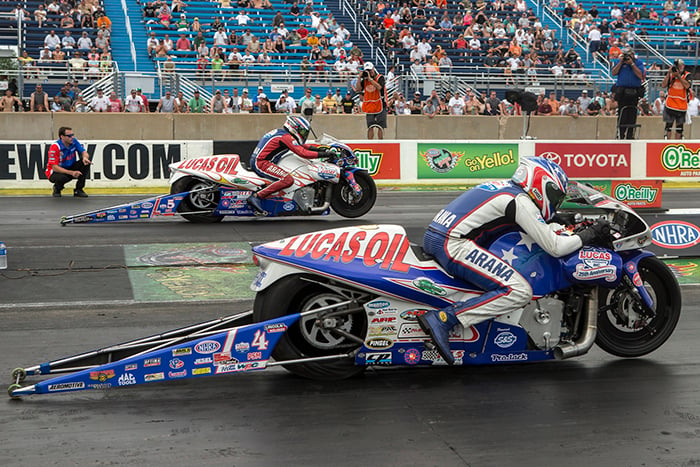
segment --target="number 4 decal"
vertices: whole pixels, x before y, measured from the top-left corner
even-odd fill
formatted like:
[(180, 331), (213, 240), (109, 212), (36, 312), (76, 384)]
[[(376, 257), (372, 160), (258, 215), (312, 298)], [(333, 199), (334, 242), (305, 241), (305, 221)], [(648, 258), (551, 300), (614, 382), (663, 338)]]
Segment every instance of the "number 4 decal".
[(268, 342), (266, 338), (266, 333), (263, 331), (257, 330), (254, 336), (251, 346), (259, 349), (260, 350), (266, 350), (268, 347)]

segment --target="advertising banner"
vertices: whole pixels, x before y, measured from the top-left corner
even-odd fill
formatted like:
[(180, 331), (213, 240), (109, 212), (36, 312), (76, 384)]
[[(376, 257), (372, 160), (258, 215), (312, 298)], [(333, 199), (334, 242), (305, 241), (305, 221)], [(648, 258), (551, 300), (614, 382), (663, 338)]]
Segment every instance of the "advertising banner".
[(359, 166), (368, 170), (370, 175), (375, 179), (386, 179), (401, 180), (400, 163), (400, 144), (396, 143), (379, 143), (370, 142), (361, 144), (355, 143), (347, 144), (352, 148), (354, 153), (359, 158)]
[(417, 143), (417, 179), (453, 179), (457, 178), (486, 179), (497, 179), (510, 178), (517, 167), (518, 161), (518, 144), (498, 143)]
[(633, 208), (661, 208), (662, 196), (662, 180), (587, 180), (584, 182), (591, 185), (596, 189)]
[[(145, 141), (131, 142), (99, 141), (80, 141), (92, 158), (92, 163), (88, 177), (88, 186), (108, 187), (153, 186), (166, 186), (169, 175), (168, 165), (190, 157), (211, 155), (212, 141), (177, 142), (169, 141)], [(48, 150), (53, 141), (27, 141), (23, 142), (0, 142), (0, 188), (33, 188), (37, 186), (36, 181), (46, 180), (45, 169), (48, 158)]]
[(700, 143), (672, 143), (648, 143), (646, 148), (647, 154), (647, 177), (696, 177), (700, 176)]
[(560, 165), (570, 178), (617, 178), (630, 177), (631, 171), (631, 143), (581, 143), (577, 142), (543, 143), (537, 142), (535, 146), (535, 154), (548, 159)]
[(671, 210), (663, 214), (651, 215), (641, 215), (651, 228), (652, 240), (653, 244), (645, 248), (658, 255), (663, 256), (696, 257), (700, 256), (700, 214), (680, 213), (675, 213)]

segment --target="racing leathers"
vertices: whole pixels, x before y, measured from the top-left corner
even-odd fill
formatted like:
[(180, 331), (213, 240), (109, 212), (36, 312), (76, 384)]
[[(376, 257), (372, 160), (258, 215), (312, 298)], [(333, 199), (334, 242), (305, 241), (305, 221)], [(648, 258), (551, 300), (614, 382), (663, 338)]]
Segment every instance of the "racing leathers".
[[(501, 258), (487, 250), (490, 244), (506, 232), (519, 231), (524, 233), (523, 239), (524, 245), (535, 243), (552, 256), (561, 257), (583, 247), (580, 236), (559, 235), (565, 229), (557, 223), (549, 224), (545, 222), (539, 209), (521, 188), (508, 180), (483, 184), (467, 191), (449, 204), (435, 216), (424, 236), (424, 250), (434, 256), (440, 265), (450, 274), (485, 291), (483, 294), (463, 302), (458, 302), (442, 310), (434, 316), (419, 320), (427, 333), (429, 327), (441, 326), (449, 331), (459, 321), (465, 328), (525, 306), (532, 300), (533, 292), (528, 280), (509, 264), (509, 252), (503, 250)], [(443, 356), (450, 364), (453, 360), (449, 353)]]
[(255, 172), (265, 178), (275, 180), (256, 194), (260, 198), (266, 198), (277, 192), (285, 189), (292, 185), (294, 181), (293, 177), (286, 171), (277, 165), (281, 157), (289, 150), (301, 157), (308, 159), (317, 158), (323, 150), (310, 144), (299, 144), (291, 134), (284, 127), (269, 132), (263, 136), (252, 154), (250, 162)]

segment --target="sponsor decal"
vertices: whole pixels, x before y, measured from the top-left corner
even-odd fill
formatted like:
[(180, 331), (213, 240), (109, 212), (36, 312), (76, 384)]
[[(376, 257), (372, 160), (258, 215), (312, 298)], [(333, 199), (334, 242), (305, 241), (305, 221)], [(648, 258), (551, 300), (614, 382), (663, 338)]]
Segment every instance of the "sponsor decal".
[(145, 367), (149, 367), (158, 366), (162, 363), (160, 358), (148, 358), (150, 359), (145, 359), (143, 365)]
[(443, 288), (439, 286), (431, 279), (423, 277), (412, 280), (412, 284), (419, 289), (427, 293), (434, 295), (441, 296), (445, 296), (447, 293)]
[(371, 320), (371, 324), (391, 323), (395, 322), (397, 318), (392, 316), (383, 316), (379, 317), (376, 317)]
[(528, 353), (513, 353), (511, 354), (491, 354), (491, 362), (507, 362), (524, 361), (528, 361)]
[(165, 379), (165, 375), (164, 372), (157, 372), (159, 373), (145, 374), (144, 376), (144, 380), (145, 382), (149, 382), (163, 380)]
[(417, 323), (406, 323), (402, 324), (399, 332), (399, 339), (418, 338), (423, 338), (428, 336), (425, 333)]
[(420, 351), (414, 348), (411, 348), (406, 350), (404, 354), (404, 358), (405, 362), (409, 365), (414, 365), (419, 363), (421, 359), (421, 355)]
[(69, 382), (67, 383), (61, 383), (48, 385), (48, 391), (60, 391), (76, 389), (81, 389), (85, 388), (85, 382)]
[(494, 342), (498, 347), (503, 348), (507, 348), (512, 346), (517, 341), (517, 337), (512, 333), (508, 331), (499, 333), (495, 338)]
[(142, 208), (147, 209), (151, 208), (153, 207), (153, 203), (149, 202), (146, 202), (142, 203)]
[(666, 248), (677, 249), (689, 248), (700, 243), (700, 229), (693, 224), (683, 221), (664, 221), (655, 224), (651, 227), (652, 241), (655, 245)]
[[(439, 354), (437, 350), (431, 350), (429, 351), (423, 351), (421, 356), (423, 361), (432, 361), (434, 365), (445, 365), (447, 364), (443, 358)], [(452, 350), (451, 352), (455, 359), (455, 363), (461, 364), (465, 353), (463, 350)]]
[(136, 364), (129, 364), (125, 365), (125, 371), (132, 371), (137, 369), (138, 367), (138, 365)]
[(340, 171), (339, 167), (334, 165), (332, 166), (325, 164), (317, 167), (317, 172), (319, 177), (324, 180), (330, 180), (338, 177)]
[(195, 352), (202, 354), (211, 354), (218, 351), (221, 347), (219, 342), (212, 340), (206, 340), (198, 343), (194, 348)]
[(103, 382), (111, 378), (115, 377), (115, 373), (114, 370), (104, 370), (100, 371), (90, 372), (89, 377), (90, 379), (95, 380), (102, 382)]
[(575, 272), (571, 275), (576, 279), (584, 281), (603, 278), (608, 282), (614, 282), (617, 278), (617, 270), (615, 266), (610, 264), (613, 258), (609, 251), (584, 248), (578, 252), (578, 258), (583, 262), (576, 265)]
[(136, 384), (136, 380), (133, 374), (129, 373), (125, 373), (119, 377), (118, 380), (118, 386), (134, 385)]
[(349, 144), (358, 160), (358, 166), (367, 170), (373, 179), (395, 179), (397, 180), (401, 178), (400, 169), (400, 144), (394, 143), (371, 143), (353, 144)]
[(382, 353), (367, 353), (365, 359), (365, 364), (370, 365), (392, 365), (392, 354), (389, 352), (384, 352)]
[(607, 178), (630, 177), (631, 145), (627, 143), (536, 143), (535, 152), (536, 156), (544, 157), (558, 164), (570, 178), (577, 177), (590, 178), (592, 173), (597, 177)]
[(192, 374), (193, 376), (209, 374), (211, 373), (211, 369), (210, 367), (206, 367), (204, 368), (196, 368), (192, 370)]
[(378, 300), (380, 301), (375, 301), (367, 303), (366, 306), (367, 308), (375, 310), (380, 309), (386, 308), (390, 306), (390, 302), (389, 302), (385, 300)]
[(172, 369), (178, 369), (182, 368), (185, 364), (183, 361), (177, 358), (173, 359), (172, 358), (169, 362), (169, 367)]
[(287, 202), (283, 204), (283, 210), (288, 211), (292, 211), (296, 209), (296, 204), (293, 202)]
[(248, 358), (246, 359), (250, 361), (255, 360), (261, 360), (262, 358), (262, 352), (249, 352), (246, 357)]
[(234, 348), (236, 352), (241, 353), (245, 353), (249, 351), (250, 347), (250, 343), (246, 342), (242, 342), (235, 344)]
[(277, 323), (275, 324), (265, 325), (264, 328), (265, 332), (273, 333), (284, 332), (287, 330), (287, 325), (283, 323)]
[(418, 143), (417, 174), (418, 179), (453, 178), (490, 178), (494, 179), (509, 178), (515, 170), (518, 163), (518, 144), (488, 143), (455, 143), (434, 145), (430, 143)]
[(207, 357), (209, 358), (199, 358), (194, 360), (194, 365), (200, 365), (207, 364), (211, 364), (213, 361), (211, 357)]
[(365, 346), (368, 348), (376, 350), (381, 350), (391, 348), (393, 345), (393, 341), (389, 339), (383, 338), (373, 338), (366, 341)]
[(638, 272), (635, 272), (633, 275), (632, 279), (633, 283), (636, 287), (640, 287), (643, 286), (643, 282)]
[(411, 310), (406, 310), (400, 313), (400, 318), (405, 321), (417, 321), (418, 317), (424, 314), (430, 310), (422, 309), (409, 309)]
[(177, 166), (179, 169), (183, 169), (195, 171), (214, 171), (223, 174), (234, 175), (238, 174), (236, 169), (239, 162), (239, 155), (229, 155), (227, 156), (211, 156), (188, 159), (184, 160)]
[(169, 371), (168, 373), (168, 377), (173, 378), (179, 378), (186, 377), (187, 375), (187, 371), (186, 369), (178, 372)]
[(368, 336), (391, 336), (395, 334), (397, 329), (395, 326), (391, 325), (385, 325), (387, 326), (375, 327), (370, 328), (368, 332)]
[(254, 362), (246, 362), (217, 366), (215, 373), (217, 374), (228, 373), (260, 369), (264, 368), (264, 362), (260, 361)]
[(382, 269), (400, 272), (407, 272), (411, 266), (403, 262), (406, 254), (409, 249), (409, 241), (405, 235), (396, 232), (391, 238), (388, 232), (377, 232), (368, 237), (368, 232), (360, 231), (352, 234), (345, 232), (340, 233), (336, 232), (314, 233), (293, 237), (289, 240), (279, 254), (281, 256), (301, 258), (308, 256), (312, 260), (332, 261), (337, 263), (348, 264), (357, 259), (366, 267), (378, 267)]
[(88, 384), (88, 387), (94, 389), (107, 389), (112, 387), (112, 384), (110, 383), (97, 383), (93, 384)]
[(191, 355), (192, 353), (192, 347), (183, 347), (185, 348), (173, 349), (172, 351), (172, 355), (173, 357), (180, 356)]
[(635, 186), (629, 183), (624, 183), (616, 186), (614, 190), (614, 198), (629, 205), (634, 205), (635, 202), (644, 201), (643, 205), (654, 204), (660, 189), (649, 186)]
[(231, 354), (227, 352), (223, 353), (218, 353), (213, 354), (214, 362), (215, 365), (223, 365), (235, 363), (237, 363), (240, 361), (238, 359), (231, 357)]

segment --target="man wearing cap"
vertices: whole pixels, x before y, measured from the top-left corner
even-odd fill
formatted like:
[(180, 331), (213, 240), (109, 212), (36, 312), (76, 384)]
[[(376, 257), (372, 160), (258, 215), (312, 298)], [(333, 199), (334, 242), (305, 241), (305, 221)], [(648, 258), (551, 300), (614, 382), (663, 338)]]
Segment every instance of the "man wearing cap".
[(582, 92), (582, 94), (577, 100), (580, 110), (580, 112), (584, 115), (588, 114), (587, 113), (588, 108), (592, 101), (588, 94), (588, 91), (584, 89)]
[(193, 98), (189, 100), (188, 106), (191, 113), (205, 113), (206, 102), (200, 95), (199, 90), (195, 90)]
[(149, 105), (148, 101), (145, 95), (142, 94), (142, 92), (141, 88), (137, 88), (136, 91), (138, 97), (142, 100), (143, 104), (143, 108), (142, 112), (146, 113), (150, 112)]
[(323, 112), (325, 113), (332, 114), (337, 113), (338, 104), (330, 89), (328, 90), (327, 95), (323, 98), (322, 103)]
[(355, 91), (359, 93), (363, 93), (362, 111), (365, 112), (368, 129), (368, 139), (373, 139), (375, 126), (378, 130), (377, 135), (378, 139), (383, 139), (383, 132), (386, 127), (386, 122), (387, 110), (385, 80), (383, 76), (378, 74), (374, 66), (371, 62), (365, 62), (362, 70), (359, 75), (355, 85)]
[(143, 101), (137, 94), (135, 89), (132, 89), (129, 95), (127, 95), (124, 101), (125, 111), (132, 113), (139, 113), (143, 112)]
[(93, 112), (107, 112), (110, 105), (110, 100), (104, 94), (102, 89), (97, 89), (97, 95), (91, 99), (89, 106)]
[(635, 127), (637, 119), (637, 107), (639, 99), (643, 93), (642, 82), (645, 77), (645, 69), (642, 61), (636, 58), (632, 49), (628, 47), (623, 49), (621, 57), (614, 66), (611, 72), (612, 75), (617, 77), (615, 88), (614, 98), (618, 104), (618, 139), (634, 139), (635, 135)]
[(260, 85), (257, 90), (257, 95), (256, 95), (254, 100), (253, 101), (253, 109), (259, 111), (261, 98), (262, 99), (267, 99), (267, 95), (264, 92), (264, 88)]
[(65, 184), (74, 179), (77, 179), (76, 186), (74, 190), (74, 196), (84, 198), (89, 196), (83, 190), (91, 161), (88, 153), (75, 136), (74, 131), (69, 127), (59, 127), (59, 139), (51, 145), (49, 149), (47, 166), (45, 172), (46, 176), (50, 182), (54, 184), (53, 191), (53, 197), (60, 197)]

